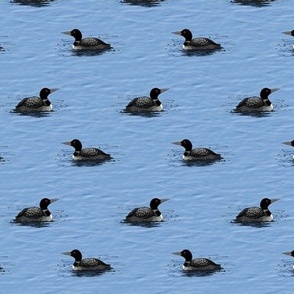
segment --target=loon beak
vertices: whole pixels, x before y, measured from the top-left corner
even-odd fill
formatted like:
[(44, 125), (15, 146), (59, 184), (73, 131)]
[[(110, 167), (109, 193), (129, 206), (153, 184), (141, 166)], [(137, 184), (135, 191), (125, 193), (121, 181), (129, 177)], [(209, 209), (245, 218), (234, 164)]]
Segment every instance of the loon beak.
[(181, 35), (181, 31), (176, 31), (174, 32), (171, 33), (178, 35)]
[(71, 146), (71, 141), (66, 141), (64, 142), (61, 143), (67, 145)]
[(275, 198), (273, 199), (269, 199), (271, 200), (271, 204), (278, 201), (279, 199), (280, 198)]
[(169, 200), (169, 198), (164, 198), (159, 200), (161, 201), (159, 202), (163, 203)]
[(275, 92), (279, 90), (279, 88), (274, 88), (270, 89), (272, 94), (274, 92)]
[(181, 141), (175, 141), (177, 142), (173, 142), (171, 143), (177, 145), (181, 146)]
[(284, 33), (282, 34), (291, 35), (292, 37), (291, 31), (286, 31), (281, 33)]
[(50, 88), (50, 93), (56, 92), (56, 91), (60, 89), (58, 88), (52, 88), (51, 90)]
[(71, 31), (66, 31), (62, 32), (64, 34), (72, 36), (71, 35)]
[(71, 252), (62, 252), (62, 254), (71, 256)]
[(292, 256), (292, 252), (284, 252), (281, 254), (283, 254), (287, 255)]
[(169, 88), (164, 88), (160, 89), (161, 94), (162, 93), (165, 92), (169, 90)]
[(281, 143), (283, 143), (283, 144), (292, 146), (292, 141), (286, 141)]
[(60, 199), (58, 198), (53, 198), (51, 199), (50, 200), (50, 204), (57, 201), (58, 200)]
[(172, 254), (181, 256), (181, 252), (173, 252)]

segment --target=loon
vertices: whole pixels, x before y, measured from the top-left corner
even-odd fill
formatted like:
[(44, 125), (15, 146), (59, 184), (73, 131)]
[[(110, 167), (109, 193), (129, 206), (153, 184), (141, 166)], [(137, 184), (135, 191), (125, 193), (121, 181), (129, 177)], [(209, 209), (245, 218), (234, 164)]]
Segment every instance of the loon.
[(76, 50), (103, 50), (110, 49), (112, 48), (110, 44), (108, 44), (101, 40), (102, 39), (92, 37), (82, 38), (82, 33), (77, 29), (72, 29), (74, 30), (62, 32), (64, 33), (63, 34), (74, 36), (75, 40), (73, 44), (73, 49)]
[(243, 209), (237, 216), (236, 218), (236, 222), (269, 222), (273, 220), (273, 216), (269, 209), (268, 208), (269, 205), (279, 200), (280, 199), (275, 199), (263, 198), (260, 203), (260, 207), (252, 207)]
[(82, 259), (82, 255), (80, 251), (76, 249), (73, 250), (69, 252), (64, 252), (61, 254), (72, 256), (75, 260), (75, 261), (72, 267), (74, 271), (103, 271), (110, 270), (111, 266), (96, 258), (86, 258)]
[[(283, 32), (284, 34), (289, 35), (294, 37), (294, 30), (290, 31), (287, 31)], [(294, 45), (292, 45), (292, 46), (294, 50)]]
[(48, 222), (50, 221), (54, 218), (48, 208), (49, 205), (54, 202), (58, 200), (57, 198), (52, 199), (44, 198), (40, 201), (39, 207), (33, 207), (25, 208), (16, 216), (15, 221), (18, 222)]
[(146, 97), (148, 96), (134, 98), (126, 107), (125, 111), (128, 112), (158, 112), (162, 110), (163, 110), (163, 106), (158, 97), (159, 95), (160, 94), (168, 90), (168, 88), (158, 89), (160, 88), (153, 88), (150, 92), (150, 97)]
[[(294, 257), (294, 249), (293, 251), (287, 252), (283, 252), (283, 254), (288, 255)], [(291, 267), (294, 269), (294, 266)]]
[[(294, 140), (290, 141), (282, 142), (283, 144), (292, 146), (293, 148), (294, 146)], [(293, 158), (294, 160), (294, 155), (292, 156)]]
[(34, 96), (32, 97), (28, 97), (21, 100), (15, 108), (16, 113), (17, 112), (46, 112), (50, 111), (54, 108), (48, 98), (49, 94), (50, 94), (58, 90), (58, 88), (54, 88), (50, 89), (46, 88), (42, 88), (40, 92), (39, 97)]
[(110, 154), (105, 153), (101, 150), (97, 148), (86, 148), (82, 149), (82, 144), (78, 139), (74, 139), (71, 141), (67, 142), (63, 142), (63, 144), (68, 145), (69, 145), (75, 148), (75, 151), (72, 156), (74, 160), (78, 161), (82, 161), (82, 160), (86, 161), (90, 160), (95, 161), (109, 160), (111, 158)]
[(183, 140), (178, 142), (172, 142), (173, 144), (183, 146), (185, 149), (185, 151), (183, 155), (183, 159), (187, 161), (198, 160), (208, 161), (215, 160), (219, 160), (222, 158), (220, 154), (218, 154), (207, 148), (196, 148), (192, 149), (192, 144), (190, 140), (186, 139)]
[(150, 202), (150, 207), (144, 207), (134, 208), (126, 217), (126, 221), (129, 222), (159, 222), (163, 220), (163, 216), (159, 210), (158, 207), (161, 203), (165, 202), (169, 199), (167, 198), (163, 199), (153, 198)]
[(260, 93), (260, 97), (255, 96), (253, 97), (244, 98), (236, 107), (236, 111), (239, 112), (268, 112), (273, 110), (273, 106), (268, 96), (272, 93), (278, 90), (279, 90), (279, 88), (275, 88), (271, 89), (267, 88), (263, 88)]
[(173, 254), (181, 256), (185, 258), (185, 261), (183, 265), (183, 270), (188, 271), (210, 271), (219, 270), (221, 269), (221, 265), (215, 263), (209, 259), (205, 258), (198, 258), (192, 259), (192, 254), (189, 250), (185, 249), (180, 252), (174, 252)]
[(223, 48), (221, 46), (221, 45), (216, 43), (210, 39), (209, 38), (201, 37), (193, 38), (192, 40), (192, 34), (190, 30), (188, 29), (182, 29), (184, 30), (180, 31), (173, 32), (174, 34), (183, 36), (185, 39), (185, 41), (183, 45), (183, 49), (186, 50), (215, 50)]

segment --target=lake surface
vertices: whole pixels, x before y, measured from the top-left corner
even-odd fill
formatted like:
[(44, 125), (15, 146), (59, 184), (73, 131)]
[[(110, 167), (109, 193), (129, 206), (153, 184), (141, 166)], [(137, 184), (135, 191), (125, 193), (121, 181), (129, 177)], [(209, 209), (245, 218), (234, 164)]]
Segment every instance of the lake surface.
[[(1, 0), (1, 64), (0, 103), (1, 107), (0, 216), (1, 243), (0, 266), (1, 292), (9, 293), (151, 293), (292, 293), (294, 259), (280, 253), (294, 249), (293, 227), (294, 201), (293, 194), (294, 149), (280, 143), (294, 139), (293, 101), (294, 39), (280, 32), (293, 29), (293, 0), (260, 1), (200, 0), (133, 1), (61, 0), (49, 1)], [(258, 227), (234, 224), (233, 219), (244, 207), (257, 206), (263, 197), (281, 198), (270, 207), (275, 217), (275, 222)], [(54, 222), (41, 226), (20, 225), (10, 222), (22, 208), (37, 205), (42, 197), (59, 198), (50, 208), (54, 216)], [(170, 199), (160, 206), (165, 222), (148, 227), (129, 225), (121, 222), (132, 208), (147, 205), (153, 197)], [(37, 95), (42, 87), (60, 88), (49, 97), (55, 107), (52, 113), (37, 116), (16, 114), (12, 110), (23, 97)], [(233, 109), (243, 97), (257, 95), (265, 87), (281, 89), (270, 96), (275, 108), (272, 113), (257, 116), (234, 114)], [(148, 116), (127, 114), (122, 111), (132, 98), (149, 94), (152, 87), (170, 88), (159, 97), (164, 105), (163, 113)], [(223, 156), (224, 160), (207, 165), (190, 165), (181, 161), (184, 149), (170, 143), (189, 138), (195, 146), (209, 147)], [(85, 257), (98, 257), (113, 266), (113, 271), (98, 275), (78, 275), (70, 269), (74, 259), (60, 254), (78, 248)], [(113, 156), (113, 160), (97, 165), (78, 165), (71, 160), (73, 149), (60, 143), (79, 138), (85, 147), (98, 147)], [(206, 36), (223, 45), (223, 49), (212, 54), (188, 54), (182, 51), (183, 38), (171, 33), (188, 27), (195, 35)], [(188, 248), (195, 257), (209, 257), (224, 267), (222, 271), (209, 275), (188, 275), (182, 271), (183, 258), (170, 254)], [(78, 54), (72, 51), (73, 38), (60, 33), (78, 27), (85, 36), (97, 36), (113, 46), (113, 50), (100, 54)]]

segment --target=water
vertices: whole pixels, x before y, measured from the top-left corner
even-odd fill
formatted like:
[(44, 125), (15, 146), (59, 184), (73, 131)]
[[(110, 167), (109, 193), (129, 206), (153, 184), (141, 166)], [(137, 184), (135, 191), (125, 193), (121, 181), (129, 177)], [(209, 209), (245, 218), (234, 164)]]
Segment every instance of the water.
[[(1, 0), (1, 10), (6, 12), (1, 18), (1, 113), (1, 163), (0, 228), (2, 233), (0, 267), (1, 290), (6, 293), (30, 292), (61, 293), (88, 293), (105, 291), (109, 293), (193, 293), (198, 292), (215, 293), (291, 293), (294, 260), (280, 253), (293, 250), (292, 227), (293, 149), (280, 143), (294, 138), (292, 129), (293, 111), (292, 101), (293, 39), (280, 32), (293, 29), (293, 1), (199, 1), (86, 1), (17, 1)], [(24, 226), (10, 222), (23, 207), (37, 205), (42, 197), (60, 198), (50, 207), (55, 217), (55, 222), (40, 226)], [(232, 222), (242, 208), (259, 204), (264, 196), (281, 199), (271, 206), (276, 221), (260, 227), (239, 225)], [(150, 227), (129, 225), (121, 221), (133, 207), (148, 205), (152, 197), (171, 198), (160, 206), (166, 221)], [(61, 88), (50, 96), (55, 110), (51, 113), (39, 116), (21, 115), (11, 112), (22, 97), (38, 94), (42, 87)], [(147, 95), (152, 87), (171, 88), (160, 96), (165, 108), (161, 114), (147, 116), (126, 114), (122, 110), (133, 97)], [(262, 87), (281, 88), (270, 96), (276, 111), (266, 115), (240, 115), (232, 111), (242, 98), (259, 94)], [(182, 38), (170, 33), (188, 27), (195, 35), (208, 36), (225, 48), (210, 55), (187, 54), (181, 50)], [(206, 146), (223, 155), (224, 160), (208, 165), (191, 165), (181, 162), (182, 148), (170, 143), (189, 138), (195, 146)], [(99, 257), (114, 267), (113, 271), (97, 276), (75, 274), (70, 270), (73, 259), (60, 253), (79, 248), (85, 257)], [(72, 148), (60, 143), (79, 138), (85, 147), (96, 146), (113, 156), (114, 160), (98, 165), (79, 165), (71, 161)], [(190, 249), (195, 257), (209, 257), (225, 268), (220, 272), (206, 276), (188, 275), (181, 270), (183, 259), (170, 253)], [(99, 55), (74, 53), (71, 49), (73, 38), (60, 33), (78, 27), (85, 36), (97, 36), (113, 46), (113, 50)]]

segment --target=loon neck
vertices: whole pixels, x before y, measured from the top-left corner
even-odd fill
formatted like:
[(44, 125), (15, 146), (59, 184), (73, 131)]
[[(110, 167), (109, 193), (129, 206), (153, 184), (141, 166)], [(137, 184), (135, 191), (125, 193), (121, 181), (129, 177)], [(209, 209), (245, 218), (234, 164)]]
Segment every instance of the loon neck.
[(264, 209), (263, 211), (266, 216), (270, 216), (272, 214), (269, 209)]
[(159, 209), (153, 209), (153, 211), (154, 215), (159, 216), (161, 215), (161, 213)]
[(265, 99), (263, 99), (263, 101), (266, 106), (270, 106), (271, 105), (271, 101), (267, 98)]
[(160, 106), (161, 104), (160, 100), (157, 98), (155, 99), (153, 99), (153, 101), (156, 106)]

